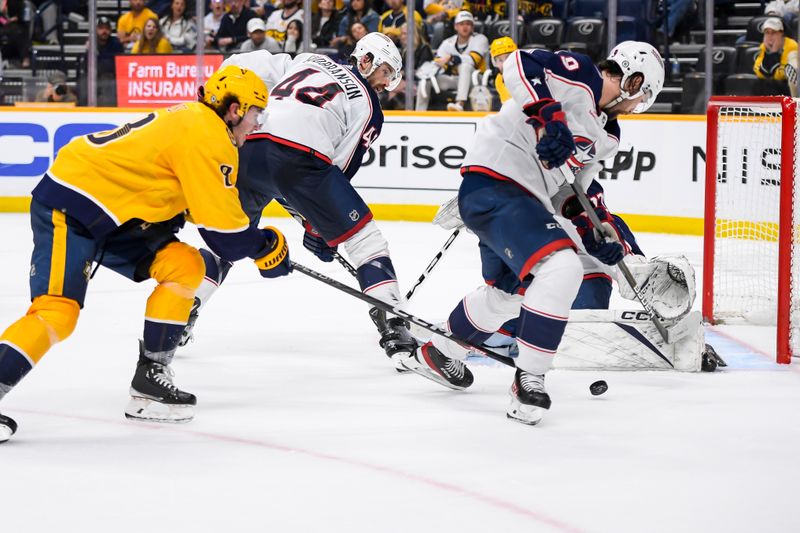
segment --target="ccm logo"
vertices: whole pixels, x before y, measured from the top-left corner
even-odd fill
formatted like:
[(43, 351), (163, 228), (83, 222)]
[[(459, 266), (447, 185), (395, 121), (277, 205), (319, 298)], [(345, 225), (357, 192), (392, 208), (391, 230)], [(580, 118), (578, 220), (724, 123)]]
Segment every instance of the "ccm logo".
[(621, 313), (621, 318), (624, 320), (650, 321), (650, 316), (647, 312), (643, 311), (625, 311)]
[(0, 148), (2, 145), (5, 137), (22, 137), (30, 139), (36, 145), (49, 145), (53, 148), (47, 150), (46, 156), (33, 155), (27, 163), (6, 163), (2, 154), (7, 154), (7, 150), (0, 150), (0, 176), (38, 177), (45, 173), (58, 151), (62, 147), (75, 137), (117, 128), (120, 124), (102, 123), (75, 123), (65, 124), (57, 128), (51, 139), (49, 132), (43, 125), (32, 123), (0, 123)]

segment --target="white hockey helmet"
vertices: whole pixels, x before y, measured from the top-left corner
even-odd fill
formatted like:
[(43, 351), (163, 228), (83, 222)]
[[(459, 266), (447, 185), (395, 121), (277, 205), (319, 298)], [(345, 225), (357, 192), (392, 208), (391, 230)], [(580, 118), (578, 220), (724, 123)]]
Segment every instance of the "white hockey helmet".
[[(649, 43), (634, 41), (624, 41), (616, 46), (609, 55), (607, 59), (614, 62), (621, 68), (623, 75), (620, 83), (621, 93), (620, 97), (611, 102), (608, 107), (612, 107), (623, 100), (634, 99), (646, 93), (646, 99), (636, 106), (632, 112), (641, 113), (645, 111), (653, 104), (664, 85), (665, 71), (664, 61), (658, 51)], [(643, 81), (637, 93), (631, 94), (625, 89), (628, 79), (636, 73), (643, 75)]]
[(366, 77), (370, 75), (381, 65), (385, 63), (393, 70), (392, 77), (388, 87), (390, 91), (396, 89), (402, 78), (402, 60), (399, 52), (395, 44), (389, 37), (382, 33), (378, 32), (372, 32), (361, 38), (356, 44), (351, 56), (359, 62), (362, 57), (368, 54), (371, 54), (372, 65), (369, 71), (362, 74)]

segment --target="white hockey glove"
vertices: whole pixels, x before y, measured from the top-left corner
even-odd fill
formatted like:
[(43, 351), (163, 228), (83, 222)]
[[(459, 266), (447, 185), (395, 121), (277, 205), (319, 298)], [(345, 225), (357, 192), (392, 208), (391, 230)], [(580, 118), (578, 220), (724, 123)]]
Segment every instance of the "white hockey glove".
[(433, 220), (433, 224), (438, 225), (444, 229), (449, 230), (464, 227), (464, 224), (460, 216), (458, 204), (458, 197), (457, 195), (440, 206)]
[[(694, 270), (687, 259), (683, 255), (671, 256), (656, 256), (647, 261), (640, 256), (630, 255), (625, 257), (625, 262), (631, 272), (644, 299), (652, 305), (653, 309), (661, 318), (669, 320), (678, 320), (691, 310), (696, 295), (695, 278)], [(636, 295), (631, 287), (625, 281), (619, 281), (620, 296), (630, 300), (636, 300)]]

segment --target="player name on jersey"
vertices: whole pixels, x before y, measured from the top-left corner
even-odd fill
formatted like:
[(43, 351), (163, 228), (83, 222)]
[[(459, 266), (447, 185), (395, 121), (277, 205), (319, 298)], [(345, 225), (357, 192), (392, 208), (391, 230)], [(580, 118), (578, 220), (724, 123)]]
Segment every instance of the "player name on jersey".
[(339, 84), (344, 90), (349, 100), (363, 97), (363, 93), (359, 85), (355, 80), (352, 73), (347, 69), (323, 56), (315, 55), (307, 60), (310, 63), (314, 63), (327, 71)]

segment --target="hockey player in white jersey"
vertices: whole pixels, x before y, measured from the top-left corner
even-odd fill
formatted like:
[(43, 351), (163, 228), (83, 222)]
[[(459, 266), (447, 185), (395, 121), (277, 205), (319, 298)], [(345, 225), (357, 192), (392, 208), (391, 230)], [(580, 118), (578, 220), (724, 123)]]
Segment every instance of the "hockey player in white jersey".
[[(560, 167), (567, 162), (585, 191), (601, 168), (599, 161), (613, 156), (619, 147), (618, 114), (643, 112), (651, 106), (663, 86), (664, 72), (663, 59), (650, 44), (629, 41), (620, 44), (596, 67), (587, 56), (565, 52), (554, 53), (541, 50), (512, 52), (504, 64), (505, 83), (511, 95), (498, 114), (486, 118), (479, 126), (461, 169), (463, 180), (459, 192), (459, 210), (464, 223), (478, 236), (485, 286), (467, 294), (449, 315), (447, 326), (451, 332), (477, 345), (485, 342), (505, 321), (518, 316), (517, 338), (519, 345), (516, 373), (510, 391), (511, 403), (506, 414), (511, 418), (530, 425), (538, 423), (552, 402), (544, 387), (544, 377), (560, 344), (570, 309), (584, 275), (573, 241), (553, 215), (572, 205), (562, 192), (566, 179)], [(471, 385), (473, 377), (462, 361), (468, 350), (446, 339), (438, 337), (422, 346), (406, 364), (411, 370), (456, 389)], [(628, 250), (621, 242), (598, 239), (585, 213), (579, 211), (567, 214), (577, 228), (586, 251), (605, 264), (617, 264)], [(599, 197), (595, 197), (597, 213), (602, 222), (615, 228), (615, 222)], [(524, 295), (519, 294), (520, 283), (531, 281)]]
[[(395, 45), (382, 33), (370, 33), (358, 42), (351, 57), (351, 66), (343, 66), (322, 55), (303, 53), (293, 60), (284, 54), (273, 55), (263, 51), (234, 56), (225, 63), (251, 68), (264, 80), (270, 91), (270, 111), (262, 129), (249, 137), (240, 154), (241, 168), (237, 184), (243, 208), (256, 225), (264, 208), (274, 198), (287, 203), (305, 218), (304, 246), (325, 262), (332, 261), (338, 245), (342, 244), (355, 268), (362, 291), (396, 305), (401, 299), (387, 243), (372, 218), (372, 213), (350, 183), (369, 147), (379, 136), (384, 121), (376, 92), (395, 89), (401, 78), (402, 61)], [(380, 345), (395, 363), (413, 352), (417, 345), (401, 318), (389, 318), (381, 311), (373, 308), (369, 313), (381, 334)], [(189, 337), (200, 308), (224, 279), (230, 266), (206, 250), (200, 250), (206, 264), (206, 279), (198, 290), (195, 308), (184, 336), (184, 344)]]
[[(433, 62), (442, 70), (435, 77), (435, 83), (439, 89), (457, 89), (455, 101), (448, 104), (448, 111), (463, 111), (469, 94), (473, 71), (485, 71), (489, 45), (487, 37), (482, 34), (474, 32), (474, 16), (468, 11), (460, 11), (454, 19), (456, 34), (444, 40), (438, 48)], [(427, 110), (429, 104), (432, 80), (428, 79), (422, 79), (417, 93), (416, 110), (421, 111)]]

